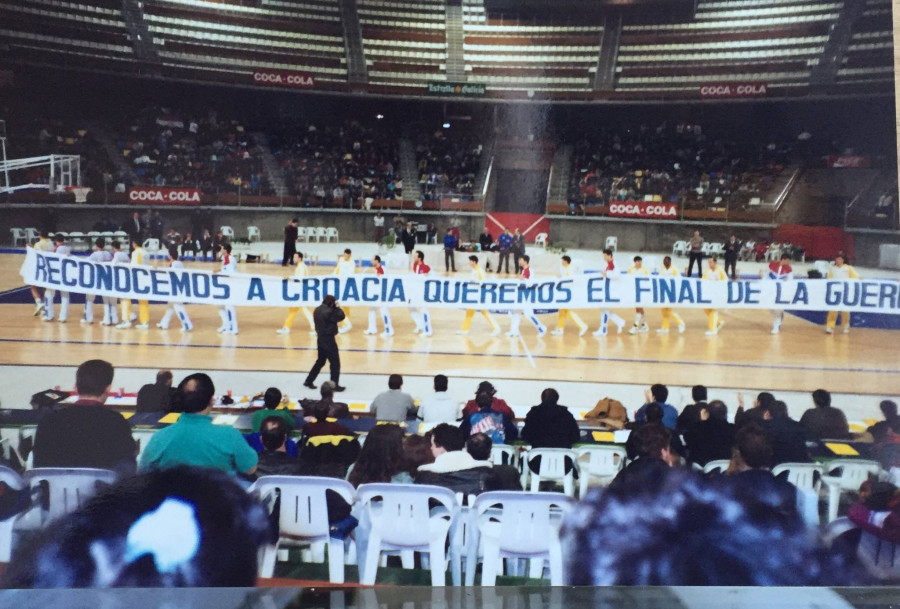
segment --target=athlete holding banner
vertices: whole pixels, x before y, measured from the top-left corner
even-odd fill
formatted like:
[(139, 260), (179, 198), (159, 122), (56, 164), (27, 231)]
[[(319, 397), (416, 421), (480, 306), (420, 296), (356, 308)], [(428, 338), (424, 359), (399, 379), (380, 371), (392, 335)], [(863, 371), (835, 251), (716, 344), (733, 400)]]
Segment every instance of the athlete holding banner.
[[(338, 260), (334, 275), (339, 276), (351, 276), (355, 274), (355, 264), (352, 259), (352, 253), (350, 249), (345, 249), (342, 255)], [(340, 334), (348, 332), (352, 329), (352, 324), (350, 319), (351, 309), (348, 307), (342, 307), (345, 317), (338, 325)]]
[[(432, 329), (430, 313), (426, 307), (422, 307), (414, 308), (410, 310), (411, 315), (415, 323), (414, 334), (422, 333), (424, 337), (432, 337)], [(420, 250), (415, 250), (415, 260), (413, 266), (413, 273), (419, 275), (428, 275), (432, 269), (424, 262), (424, 253)]]
[[(711, 256), (708, 260), (708, 267), (707, 271), (703, 273), (702, 279), (712, 281), (726, 281), (729, 279), (723, 269), (717, 266), (717, 259)], [(705, 336), (715, 336), (724, 324), (724, 320), (721, 320), (717, 309), (703, 309), (708, 317), (708, 329)]]
[[(238, 324), (235, 305), (224, 305), (219, 308), (219, 314), (223, 324), (217, 330), (218, 333), (238, 335)], [(232, 244), (225, 242), (220, 247), (220, 251), (222, 258), (222, 266), (219, 273), (223, 275), (234, 275), (237, 271), (237, 261), (235, 257), (231, 255), (232, 251)]]
[[(834, 264), (828, 273), (828, 279), (860, 279), (860, 277), (853, 267), (845, 263), (844, 255), (838, 254), (835, 258)], [(842, 316), (842, 320), (843, 333), (847, 334), (850, 330), (850, 313), (847, 311), (828, 311), (825, 330), (826, 334), (833, 334), (839, 314)]]
[[(43, 321), (48, 322), (54, 320), (54, 302), (56, 290), (51, 288), (46, 288), (44, 297), (45, 301)], [(60, 290), (60, 313), (58, 319), (58, 323), (66, 323), (70, 300), (70, 292), (66, 291)], [(53, 239), (55, 247), (55, 252), (61, 256), (70, 257), (72, 252), (71, 247), (65, 245), (65, 238), (60, 234), (56, 234)]]
[[(661, 327), (657, 331), (658, 334), (669, 334), (670, 320), (675, 318), (679, 333), (683, 333), (685, 329), (685, 324), (682, 318), (669, 307), (661, 307), (662, 321)], [(671, 256), (665, 256), (663, 260), (663, 267), (660, 271), (660, 276), (665, 277), (678, 277), (681, 275), (672, 263)]]
[[(168, 329), (171, 318), (176, 313), (181, 324), (181, 332), (192, 332), (193, 326), (183, 303), (169, 302), (167, 308), (161, 321), (157, 323), (157, 327), (164, 330)], [(168, 250), (168, 257), (167, 261), (170, 268), (175, 269), (184, 269), (184, 264), (178, 258), (177, 247), (172, 244)]]
[[(625, 320), (616, 314), (609, 310), (601, 310), (601, 322), (599, 327), (593, 334), (593, 336), (606, 336), (608, 331), (608, 322), (613, 321), (616, 325), (620, 335), (625, 325)], [(615, 265), (613, 259), (613, 253), (611, 249), (603, 249), (603, 258), (606, 263), (606, 268), (601, 274), (604, 279), (610, 279), (610, 275), (615, 272)]]
[[(790, 281), (793, 277), (792, 268), (790, 265), (791, 258), (789, 254), (782, 254), (780, 260), (770, 262), (768, 271), (766, 277), (771, 280), (780, 281)], [(784, 313), (784, 309), (774, 309), (771, 311), (773, 318), (773, 325), (771, 330), (771, 334), (778, 334), (783, 321)]]
[[(121, 329), (131, 328), (132, 322), (131, 298), (125, 298), (121, 300), (121, 307), (122, 321), (115, 327)], [(138, 300), (138, 319), (139, 323), (134, 327), (137, 329), (149, 329), (149, 300)], [(142, 266), (146, 264), (145, 250), (137, 239), (133, 239), (130, 263), (135, 266)]]
[[(542, 338), (546, 333), (547, 329), (536, 316), (532, 308), (526, 308), (523, 310), (514, 310), (510, 312), (511, 323), (510, 324), (510, 331), (505, 334), (509, 337), (516, 337), (520, 336), (519, 330), (521, 318), (523, 314), (527, 317), (530, 322), (534, 325), (538, 332), (538, 338)], [(518, 264), (521, 268), (521, 272), (520, 277), (525, 285), (532, 283), (532, 277), (530, 269), (530, 256), (522, 254), (518, 259)]]
[[(380, 315), (383, 321), (384, 329), (382, 336), (387, 337), (393, 336), (393, 331), (390, 313), (388, 307), (383, 305), (379, 307), (370, 307), (368, 314), (368, 327), (364, 332), (365, 335), (373, 335), (377, 333), (377, 317)], [(377, 255), (372, 258), (372, 265), (377, 276), (384, 277), (385, 271), (380, 256)]]
[[(579, 336), (583, 336), (588, 331), (588, 325), (573, 311), (569, 309), (564, 309), (560, 308), (558, 311), (558, 317), (557, 328), (551, 332), (552, 335), (557, 336), (563, 335), (565, 326), (567, 319), (571, 319), (579, 329)], [(561, 269), (563, 277), (572, 277), (575, 271), (571, 265), (571, 258), (565, 254), (561, 259)]]
[[(92, 262), (101, 263), (110, 263), (113, 255), (105, 250), (105, 240), (101, 237), (94, 242), (95, 249), (90, 255), (88, 259)], [(84, 313), (80, 323), (88, 325), (92, 324), (94, 319), (93, 308), (96, 296), (90, 293), (85, 293)], [(110, 297), (103, 296), (101, 298), (103, 305), (104, 316), (101, 325), (110, 325), (109, 309), (108, 302), (115, 300)]]
[[(644, 318), (645, 310), (643, 307), (637, 307), (634, 323), (632, 327), (629, 331), (630, 334), (645, 333), (649, 332), (649, 326)], [(628, 274), (632, 276), (650, 276), (649, 270), (643, 265), (641, 256), (635, 256), (633, 260), (634, 264), (628, 271)]]
[[(310, 326), (310, 335), (316, 335), (312, 314), (308, 307), (291, 307), (289, 310), (283, 326), (276, 331), (279, 334), (290, 334), (293, 323), (297, 313), (302, 311)], [(294, 274), (294, 278), (302, 278), (308, 276), (308, 268), (304, 261), (304, 255), (300, 252), (295, 252), (293, 258), (294, 263), (296, 266)]]
[[(470, 266), (472, 270), (472, 280), (480, 283), (484, 281), (484, 273), (478, 263), (478, 257), (472, 254), (469, 258)], [(476, 309), (466, 309), (465, 314), (465, 318), (461, 329), (457, 331), (457, 334), (462, 335), (468, 334)], [(502, 332), (498, 324), (486, 309), (478, 310), (491, 326), (492, 330), (491, 336), (497, 336)]]

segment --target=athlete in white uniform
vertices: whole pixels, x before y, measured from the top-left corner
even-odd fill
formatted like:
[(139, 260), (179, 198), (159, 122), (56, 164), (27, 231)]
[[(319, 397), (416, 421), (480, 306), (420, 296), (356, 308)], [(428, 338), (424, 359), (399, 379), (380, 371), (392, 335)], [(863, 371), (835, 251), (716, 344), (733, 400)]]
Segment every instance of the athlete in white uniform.
[[(567, 309), (559, 309), (557, 327), (550, 334), (557, 336), (563, 335), (566, 322), (569, 318), (573, 321), (579, 329), (579, 336), (583, 336), (588, 331), (588, 326), (574, 311)], [(575, 270), (571, 263), (571, 258), (567, 255), (561, 257), (561, 273), (562, 277), (571, 277), (575, 275)]]
[[(88, 260), (92, 262), (107, 264), (112, 261), (112, 253), (105, 251), (105, 240), (101, 237), (95, 241), (95, 249), (90, 255)], [(84, 313), (80, 323), (89, 325), (93, 323), (94, 316), (93, 313), (93, 307), (96, 297), (96, 295), (87, 293), (85, 296)], [(103, 296), (102, 298), (104, 314), (103, 325), (108, 325), (107, 309), (106, 302), (113, 299)]]
[[(45, 293), (45, 289), (35, 286), (30, 286), (30, 290), (34, 299), (35, 305), (34, 316), (38, 316), (44, 311), (45, 303), (44, 297)], [(41, 231), (39, 240), (32, 246), (36, 251), (49, 252), (53, 252), (55, 249), (54, 243), (50, 240), (46, 231)]]
[[(484, 272), (479, 265), (477, 256), (471, 254), (469, 261), (471, 269), (472, 280), (481, 283), (485, 280)], [(457, 334), (463, 335), (467, 335), (476, 311), (475, 309), (466, 309), (464, 321), (461, 329), (457, 331)], [(487, 309), (478, 310), (491, 326), (492, 330), (491, 336), (497, 336), (501, 333), (501, 329), (490, 313)]]
[[(722, 268), (717, 266), (717, 259), (711, 256), (708, 261), (708, 269), (703, 274), (702, 279), (713, 281), (728, 281), (727, 275)], [(715, 336), (724, 324), (724, 320), (721, 320), (717, 309), (705, 309), (704, 311), (708, 317), (708, 329), (705, 336)]]
[[(110, 297), (106, 303), (107, 310), (104, 315), (104, 322), (108, 319), (108, 323), (102, 324), (116, 326), (119, 324), (119, 299), (115, 297)], [(114, 241), (112, 245), (113, 252), (112, 253), (113, 257), (112, 262), (113, 265), (125, 265), (130, 264), (130, 258), (128, 253), (121, 250), (120, 242)]]
[[(645, 309), (642, 307), (637, 307), (634, 323), (629, 332), (631, 334), (645, 333), (649, 332), (649, 326), (645, 319)], [(635, 256), (633, 260), (634, 264), (628, 271), (628, 274), (632, 276), (643, 276), (650, 277), (650, 272), (645, 266), (644, 268), (641, 256)]]
[[(238, 323), (236, 313), (236, 308), (232, 305), (224, 305), (219, 308), (219, 314), (222, 321), (222, 326), (216, 331), (220, 333), (238, 335)], [(219, 272), (221, 275), (234, 275), (237, 271), (237, 261), (235, 257), (231, 255), (232, 247), (230, 243), (225, 243), (220, 246), (220, 251), (222, 258), (222, 267)]]
[[(380, 315), (384, 325), (384, 331), (381, 336), (388, 337), (394, 335), (390, 313), (387, 306), (383, 305), (379, 307), (370, 307), (368, 314), (368, 327), (364, 333), (367, 335), (373, 335), (377, 333), (377, 318)], [(376, 274), (381, 277), (386, 273), (380, 257), (376, 255), (372, 260), (372, 264)]]
[[(314, 321), (309, 307), (290, 307), (283, 326), (276, 331), (279, 334), (290, 334), (293, 323), (297, 313), (302, 311), (310, 326), (310, 335), (316, 335)], [(308, 268), (305, 264), (303, 254), (297, 251), (294, 255), (295, 269), (294, 278), (302, 278), (308, 276)]]
[[(420, 334), (425, 337), (431, 337), (433, 333), (430, 314), (429, 310), (424, 306), (415, 308), (411, 308), (410, 313), (416, 326), (414, 330), (414, 334)], [(424, 253), (420, 250), (416, 250), (413, 266), (413, 273), (419, 275), (428, 275), (432, 269), (424, 262)]]
[[(791, 258), (789, 254), (783, 254), (778, 262), (772, 260), (765, 275), (768, 279), (775, 281), (789, 281), (793, 279), (792, 268), (790, 264)], [(784, 309), (776, 309), (771, 311), (773, 318), (773, 325), (771, 331), (772, 334), (778, 334), (783, 321), (784, 313)]]
[[(679, 333), (683, 333), (685, 329), (685, 324), (682, 318), (670, 308), (661, 308), (662, 322), (661, 328), (656, 331), (660, 334), (669, 334), (670, 321), (673, 319), (676, 321)], [(672, 263), (671, 256), (665, 256), (663, 260), (663, 267), (660, 271), (660, 276), (665, 277), (678, 277), (681, 275)]]
[[(538, 338), (542, 338), (546, 334), (547, 330), (534, 313), (533, 309), (529, 307), (522, 310), (514, 310), (510, 312), (510, 331), (505, 334), (509, 337), (516, 337), (520, 336), (520, 322), (523, 314), (534, 325), (538, 332)], [(530, 267), (530, 256), (522, 254), (519, 258), (519, 266), (522, 268), (520, 277), (524, 284), (528, 284), (534, 282)]]
[[(601, 322), (599, 328), (592, 334), (595, 336), (606, 336), (608, 332), (608, 322), (613, 321), (616, 325), (620, 335), (626, 323), (625, 320), (610, 310), (605, 309), (601, 311)], [(613, 251), (606, 248), (603, 252), (603, 258), (607, 265), (605, 270), (600, 274), (604, 278), (608, 278), (615, 272), (615, 265), (613, 259)]]
[[(189, 332), (194, 328), (183, 303), (169, 302), (166, 310), (161, 320), (156, 326), (161, 329), (168, 329), (171, 318), (176, 313), (181, 324), (181, 331), (185, 332)], [(178, 258), (176, 246), (169, 247), (167, 260), (169, 267), (173, 269), (184, 269), (184, 264)]]
[[(44, 297), (45, 303), (43, 321), (52, 321), (54, 318), (54, 301), (56, 290), (52, 288), (46, 288)], [(59, 323), (66, 323), (70, 301), (70, 292), (66, 291), (59, 291), (60, 297), (60, 313), (58, 319)], [(55, 251), (58, 255), (63, 256), (70, 257), (72, 252), (71, 247), (65, 245), (65, 239), (61, 235), (57, 235), (52, 239), (55, 246)]]
[[(334, 274), (335, 276), (351, 276), (355, 274), (355, 264), (352, 258), (352, 253), (350, 249), (345, 249), (343, 255), (338, 259)], [(350, 320), (350, 308), (345, 306), (341, 307), (345, 315), (345, 319), (338, 324), (339, 328), (339, 333), (346, 333), (352, 329), (352, 324)]]

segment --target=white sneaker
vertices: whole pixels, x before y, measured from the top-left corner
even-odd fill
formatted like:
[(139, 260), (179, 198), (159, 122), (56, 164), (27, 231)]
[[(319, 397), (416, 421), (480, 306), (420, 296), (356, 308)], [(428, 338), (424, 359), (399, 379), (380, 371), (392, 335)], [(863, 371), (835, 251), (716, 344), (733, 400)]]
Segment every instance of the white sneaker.
[(629, 334), (634, 335), (638, 333), (639, 331), (639, 327), (633, 325), (629, 330)]
[(226, 332), (227, 328), (224, 326), (222, 326), (217, 329), (217, 333), (222, 333)]
[(64, 318), (60, 318), (56, 321), (58, 321), (58, 323), (66, 323), (67, 320)]
[(53, 321), (53, 319), (55, 318), (44, 315), (46, 316), (41, 317), (42, 321), (47, 322)]
[(582, 327), (579, 333), (579, 337), (583, 336), (584, 335), (588, 332), (589, 328), (586, 324), (584, 327)]
[(621, 324), (618, 324), (618, 334), (621, 334), (624, 328), (625, 324), (623, 321)]
[(638, 332), (641, 333), (648, 333), (650, 329), (648, 324), (644, 323), (639, 327)]
[(704, 334), (707, 336), (715, 336), (718, 334), (718, 330), (709, 330)]
[(160, 322), (156, 324), (156, 327), (160, 329), (166, 330), (168, 329), (168, 325), (165, 325), (161, 322)]
[(92, 322), (85, 320), (87, 319), (82, 318), (79, 323), (85, 325), (91, 325), (92, 323)]
[(834, 329), (831, 327), (826, 327), (825, 329), (825, 333), (828, 334), (833, 334)]
[(596, 337), (607, 335), (605, 334), (607, 333), (603, 331), (603, 328), (599, 328), (591, 334)]
[(469, 331), (460, 329), (461, 330), (457, 330), (456, 333), (458, 335), (468, 335), (469, 333)]
[(430, 337), (429, 338), (433, 336), (433, 332), (429, 331), (422, 333), (422, 336), (426, 337)]
[(182, 327), (180, 331), (183, 332), (190, 332), (193, 330), (193, 326), (189, 326), (187, 327)]
[(279, 334), (286, 335), (290, 334), (291, 330), (290, 328), (286, 327), (282, 327), (278, 329), (277, 328), (276, 333)]
[(774, 335), (775, 335), (779, 334), (780, 330), (778, 327), (773, 327), (771, 330), (771, 334)]
[(849, 334), (850, 332), (850, 328), (848, 327), (844, 327), (843, 329), (843, 333), (845, 334)]
[(679, 334), (683, 334), (686, 328), (685, 324), (681, 324), (678, 326), (678, 330)]
[(36, 316), (40, 315), (43, 311), (45, 307), (44, 302), (39, 302), (41, 303), (36, 303), (35, 309), (33, 315)]
[(502, 331), (501, 328), (497, 327), (491, 332), (491, 336), (493, 337), (498, 336), (500, 335)]
[(338, 332), (340, 333), (338, 334), (344, 334), (350, 331), (352, 327), (348, 326), (344, 326), (346, 327), (339, 328)]
[(564, 334), (564, 330), (561, 328), (557, 328), (550, 332), (552, 336), (561, 336)]
[(665, 335), (669, 334), (669, 329), (659, 328), (656, 332), (661, 335)]
[(369, 328), (362, 333), (365, 335), (374, 335), (378, 332), (376, 331), (378, 330)]
[(389, 332), (386, 331), (381, 333), (381, 336), (387, 338), (387, 337), (391, 337), (395, 334), (394, 333), (393, 331)]
[(149, 323), (141, 323), (141, 324), (134, 325), (136, 329), (149, 329)]
[(130, 321), (123, 321), (115, 326), (116, 328), (121, 329), (127, 329), (131, 328), (131, 324), (132, 325)]
[(317, 332), (313, 329), (314, 330), (310, 330), (309, 333), (310, 336), (316, 336), (317, 334)]
[(134, 321), (138, 319), (138, 314), (133, 312), (130, 315), (129, 321), (133, 322)]
[(225, 334), (234, 335), (238, 335), (238, 331), (236, 330), (227, 330), (223, 333)]

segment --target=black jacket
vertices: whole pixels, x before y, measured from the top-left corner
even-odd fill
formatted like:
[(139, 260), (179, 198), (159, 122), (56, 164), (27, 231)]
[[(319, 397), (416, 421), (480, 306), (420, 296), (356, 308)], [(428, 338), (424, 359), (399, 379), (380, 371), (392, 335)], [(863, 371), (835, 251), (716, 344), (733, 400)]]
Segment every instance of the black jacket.
[(704, 466), (709, 462), (715, 460), (725, 460), (730, 459), (735, 442), (735, 426), (723, 420), (712, 418), (702, 421), (689, 428), (684, 434), (688, 455), (688, 461)]
[(416, 472), (415, 477), (415, 483), (441, 486), (449, 489), (456, 493), (462, 493), (466, 495), (472, 494), (476, 495), (486, 491), (503, 490), (523, 490), (516, 476), (509, 476), (505, 471), (495, 471), (497, 468), (487, 467), (478, 468), (443, 473), (429, 472)]
[(809, 434), (806, 428), (798, 422), (786, 417), (767, 420), (763, 423), (772, 441), (774, 456), (774, 465), (792, 462), (811, 462), (806, 446), (806, 440)]
[(259, 477), (271, 475), (300, 475), (302, 472), (302, 463), (299, 459), (289, 456), (284, 452), (264, 450), (259, 456), (258, 464), (256, 474)]
[(346, 318), (345, 313), (338, 307), (332, 307), (322, 304), (315, 309), (313, 314), (315, 329), (318, 336), (333, 336), (338, 334), (338, 323)]
[(522, 438), (534, 448), (563, 448), (570, 449), (574, 443), (580, 439), (580, 431), (573, 415), (565, 406), (540, 404), (531, 408), (527, 414), (522, 432)]
[(137, 399), (136, 412), (169, 412), (171, 407), (172, 398), (175, 390), (167, 384), (157, 384), (147, 384), (141, 387), (137, 395)]

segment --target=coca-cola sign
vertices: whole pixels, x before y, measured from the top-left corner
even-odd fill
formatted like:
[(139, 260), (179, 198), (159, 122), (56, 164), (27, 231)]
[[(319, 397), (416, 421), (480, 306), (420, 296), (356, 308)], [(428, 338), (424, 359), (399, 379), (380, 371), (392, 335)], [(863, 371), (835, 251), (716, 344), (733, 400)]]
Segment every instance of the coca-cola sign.
[(315, 85), (315, 80), (312, 75), (303, 73), (277, 70), (257, 70), (253, 72), (252, 77), (254, 84), (266, 86), (274, 86), (300, 88), (313, 88)]
[(678, 207), (676, 203), (651, 202), (643, 201), (616, 201), (609, 204), (609, 216), (626, 217), (670, 219), (675, 219), (678, 215)]
[(763, 97), (767, 96), (767, 83), (763, 82), (750, 82), (748, 83), (714, 83), (701, 85), (699, 89), (699, 94), (701, 98), (740, 98)]
[(128, 199), (130, 203), (137, 204), (193, 205), (201, 204), (202, 196), (200, 189), (185, 188), (147, 187), (137, 186), (128, 190)]

